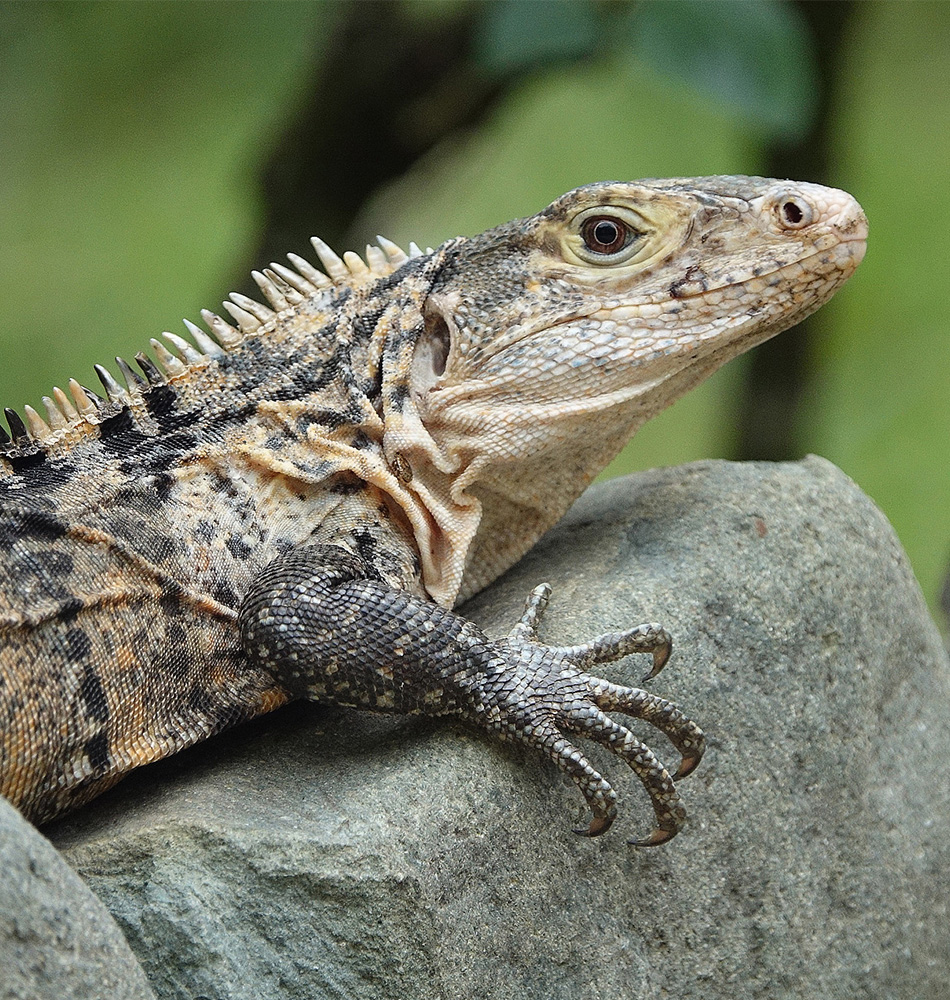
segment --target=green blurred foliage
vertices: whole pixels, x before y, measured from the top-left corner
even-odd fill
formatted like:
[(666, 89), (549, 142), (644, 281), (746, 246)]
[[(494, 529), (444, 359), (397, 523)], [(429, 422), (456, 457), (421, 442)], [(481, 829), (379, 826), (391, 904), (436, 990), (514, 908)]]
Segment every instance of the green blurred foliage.
[(492, 72), (504, 72), (527, 68), (556, 59), (569, 59), (587, 55), (596, 47), (600, 36), (601, 26), (595, 8), (590, 4), (567, 0), (548, 0), (539, 18), (537, 0), (500, 0), (488, 6), (476, 35), (475, 59), (478, 64)]
[(797, 8), (781, 0), (738, 2), (734, 0), (673, 0), (636, 4), (596, 4), (567, 0), (497, 0), (487, 6), (476, 35), (475, 58), (487, 70), (500, 73), (605, 53), (627, 57), (636, 65), (649, 66), (670, 77), (689, 81), (698, 93), (720, 99), (738, 117), (770, 136), (782, 137), (808, 127), (814, 112), (815, 68), (811, 42)]
[(744, 119), (773, 138), (784, 138), (807, 129), (815, 112), (816, 70), (811, 42), (796, 7), (781, 0), (764, 0), (742, 3), (731, 0), (672, 0), (645, 4), (633, 10), (632, 50), (637, 57), (665, 72), (688, 80), (698, 91), (718, 97)]
[(264, 219), (256, 175), (296, 101), (304, 97), (308, 72), (330, 23), (321, 4), (148, 3), (11, 3), (0, 7), (0, 300), (3, 304), (0, 332), (4, 360), (0, 396), (7, 405), (33, 401), (73, 375), (88, 381), (91, 363), (139, 350), (161, 329), (180, 329), (182, 315), (193, 315), (245, 265)]
[[(831, 63), (832, 127), (815, 132), (820, 83), (816, 49), (800, 7), (780, 0), (668, 0), (636, 3), (599, 0), (406, 0), (360, 8), (360, 16), (402, 17), (407, 31), (469, 40), (457, 65), (423, 96), (404, 100), (405, 82), (396, 77), (372, 93), (420, 150), (410, 166), (387, 173), (381, 148), (380, 182), (355, 212), (349, 237), (357, 246), (378, 233), (429, 244), (535, 211), (567, 188), (598, 179), (776, 170), (776, 150), (799, 143), (826, 141), (831, 171), (811, 179), (847, 187), (865, 203), (873, 228), (869, 258), (847, 289), (823, 312), (802, 405), (800, 449), (827, 453), (875, 497), (894, 521), (932, 600), (950, 547), (950, 482), (944, 473), (950, 418), (950, 320), (946, 319), (949, 210), (944, 190), (950, 141), (950, 4), (855, 3), (843, 52)], [(137, 351), (154, 335), (241, 285), (270, 224), (265, 183), (283, 154), (316, 99), (359, 116), (357, 81), (344, 74), (356, 8), (344, 0), (277, 2), (0, 4), (0, 346), (0, 402), (31, 402), (72, 375), (88, 381), (92, 363)], [(611, 471), (709, 456), (734, 456), (748, 365), (739, 361), (644, 428)], [(333, 185), (315, 196), (316, 207), (335, 204)], [(284, 249), (302, 251), (307, 232)], [(345, 171), (348, 151), (333, 149)]]
[(852, 284), (815, 317), (821, 328), (816, 343), (814, 392), (802, 409), (803, 441), (847, 471), (887, 513), (907, 549), (928, 599), (934, 601), (950, 555), (950, 276), (950, 3), (863, 4), (840, 76), (840, 100), (833, 127), (835, 176), (860, 198), (870, 220), (869, 252)]

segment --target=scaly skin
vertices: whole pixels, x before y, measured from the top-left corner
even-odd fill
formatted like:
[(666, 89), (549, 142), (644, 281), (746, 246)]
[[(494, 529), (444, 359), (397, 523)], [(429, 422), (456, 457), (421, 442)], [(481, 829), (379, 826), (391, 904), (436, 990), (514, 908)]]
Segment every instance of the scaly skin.
[(34, 821), (45, 821), (98, 795), (128, 771), (299, 696), (380, 711), (455, 715), (538, 749), (574, 779), (593, 812), (587, 835), (605, 832), (615, 817), (617, 794), (568, 740), (571, 733), (600, 742), (629, 764), (650, 794), (658, 825), (640, 844), (659, 844), (679, 831), (686, 815), (671, 778), (652, 752), (606, 712), (643, 718), (668, 736), (683, 757), (676, 778), (686, 775), (703, 755), (702, 731), (673, 704), (641, 690), (617, 686), (587, 671), (635, 651), (654, 655), (654, 674), (669, 656), (670, 636), (658, 624), (643, 625), (570, 648), (545, 647), (535, 631), (548, 596), (542, 586), (507, 639), (492, 640), (450, 609), (508, 568), (558, 519), (638, 426), (729, 359), (793, 324), (826, 301), (862, 260), (867, 221), (850, 195), (814, 185), (737, 177), (594, 184), (568, 193), (539, 214), (409, 258), (391, 243), (340, 259), (314, 241), (329, 278), (301, 259), (255, 276), (273, 308), (236, 295), (226, 305), (236, 325), (204, 313), (215, 339), (189, 324), (194, 344), (166, 334), (176, 353), (153, 341), (157, 363), (139, 355), (144, 380), (121, 361), (126, 387), (99, 369), (107, 400), (73, 384), (47, 401), (48, 418), (7, 411), (13, 439), (0, 445), (0, 788)]

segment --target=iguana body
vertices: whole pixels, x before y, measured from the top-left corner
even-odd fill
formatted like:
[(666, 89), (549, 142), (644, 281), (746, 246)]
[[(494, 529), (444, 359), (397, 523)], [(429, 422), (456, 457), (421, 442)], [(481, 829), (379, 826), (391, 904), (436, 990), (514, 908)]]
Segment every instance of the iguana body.
[(863, 257), (866, 223), (857, 202), (833, 188), (739, 177), (596, 184), (567, 194), (538, 215), (410, 257), (388, 242), (341, 260), (315, 240), (327, 277), (299, 258), (256, 277), (271, 307), (232, 294), (232, 325), (206, 312), (213, 339), (189, 324), (195, 344), (167, 335), (175, 355), (153, 340), (157, 364), (140, 354), (141, 378), (120, 361), (127, 388), (99, 369), (108, 399), (100, 399), (74, 383), (47, 402), (48, 416), (7, 414), (13, 436), (0, 449), (0, 790), (34, 820), (45, 821), (97, 795), (128, 771), (297, 697), (386, 711), (454, 714), (541, 749), (575, 779), (595, 814), (588, 833), (605, 831), (614, 817), (616, 794), (567, 739), (573, 733), (602, 742), (632, 766), (651, 794), (658, 825), (646, 844), (672, 837), (685, 817), (671, 778), (649, 750), (604, 711), (640, 716), (668, 734), (683, 756), (680, 775), (694, 767), (703, 751), (701, 730), (668, 701), (592, 677), (587, 669), (633, 651), (652, 652), (658, 670), (669, 653), (669, 636), (657, 625), (642, 626), (566, 650), (538, 644), (534, 629), (547, 597), (539, 590), (510, 638), (493, 641), (449, 609), (513, 564), (561, 515), (639, 425), (730, 358), (803, 318), (828, 298)]

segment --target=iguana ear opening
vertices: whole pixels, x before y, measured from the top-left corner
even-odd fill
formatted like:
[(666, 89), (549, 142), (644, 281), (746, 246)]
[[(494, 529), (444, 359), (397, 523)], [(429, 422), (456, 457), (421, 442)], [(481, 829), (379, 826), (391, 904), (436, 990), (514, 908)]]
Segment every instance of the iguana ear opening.
[(415, 346), (412, 361), (410, 388), (417, 399), (424, 395), (436, 382), (444, 374), (452, 341), (452, 330), (446, 317), (442, 311), (427, 303), (424, 315), (424, 328)]

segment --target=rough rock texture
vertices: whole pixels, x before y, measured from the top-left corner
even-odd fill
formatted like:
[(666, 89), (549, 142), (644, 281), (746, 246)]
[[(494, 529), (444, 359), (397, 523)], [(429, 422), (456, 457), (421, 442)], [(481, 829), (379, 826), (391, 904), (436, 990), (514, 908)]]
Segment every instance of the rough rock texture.
[[(637, 852), (623, 840), (651, 828), (646, 796), (616, 760), (591, 752), (623, 790), (622, 815), (611, 832), (594, 842), (571, 835), (584, 813), (576, 791), (549, 764), (447, 725), (296, 706), (138, 773), (116, 790), (49, 832), (118, 919), (161, 998), (472, 998), (815, 998), (944, 1000), (950, 972), (948, 913), (950, 790), (944, 763), (950, 736), (950, 664), (898, 543), (881, 513), (836, 468), (815, 458), (786, 465), (706, 463), (648, 473), (597, 487), (521, 564), (466, 609), (494, 634), (508, 630), (531, 586), (546, 578), (556, 587), (543, 635), (562, 644), (645, 620), (660, 620), (673, 632), (677, 651), (651, 689), (674, 698), (707, 729), (711, 745), (705, 762), (681, 787), (693, 824), (663, 849)], [(630, 659), (604, 672), (627, 684), (644, 673), (647, 664)], [(647, 742), (672, 759), (663, 738), (647, 730)]]
[(120, 1000), (155, 1000), (142, 970), (107, 910), (49, 843), (4, 800), (0, 798), (0, 996), (6, 1000), (92, 1000), (103, 996)]

